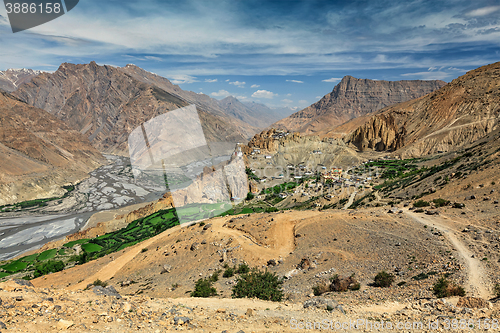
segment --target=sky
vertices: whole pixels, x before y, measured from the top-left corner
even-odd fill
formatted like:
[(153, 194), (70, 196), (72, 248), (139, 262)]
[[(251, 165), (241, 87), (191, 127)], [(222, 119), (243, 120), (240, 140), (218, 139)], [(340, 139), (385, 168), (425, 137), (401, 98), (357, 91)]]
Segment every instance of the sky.
[(183, 89), (206, 94), (219, 100), (231, 94), (242, 101), (254, 101), (277, 107), (283, 106), (303, 108), (317, 101), (331, 90), (345, 75), (380, 80), (440, 79), (448, 82), (470, 70), (500, 60), (500, 0), (431, 0), (320, 1), (308, 0), (304, 1), (186, 0), (167, 1), (159, 0), (80, 0), (79, 4), (65, 15), (43, 25), (15, 34), (11, 31), (5, 7), (0, 6), (0, 70), (11, 68), (30, 68), (54, 72), (62, 62), (87, 63), (91, 61), (121, 67), (131, 63), (169, 79)]

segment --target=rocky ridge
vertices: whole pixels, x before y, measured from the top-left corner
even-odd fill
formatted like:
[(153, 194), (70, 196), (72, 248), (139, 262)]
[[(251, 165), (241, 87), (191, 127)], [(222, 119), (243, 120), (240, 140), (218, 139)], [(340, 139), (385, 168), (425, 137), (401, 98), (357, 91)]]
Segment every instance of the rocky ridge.
[(442, 81), (423, 81), (419, 80), (409, 81), (380, 81), (365, 79), (358, 79), (351, 76), (345, 76), (340, 83), (335, 86), (332, 92), (324, 96), (321, 100), (302, 110), (293, 114), (290, 116), (275, 123), (271, 127), (309, 134), (319, 132), (326, 129), (335, 127), (352, 119), (374, 112), (387, 106), (418, 98), (438, 89), (446, 84)]
[(0, 90), (3, 90), (7, 92), (12, 92), (17, 89), (19, 85), (23, 83), (28, 82), (33, 78), (41, 73), (41, 71), (22, 68), (24, 69), (8, 69), (4, 71), (0, 71)]

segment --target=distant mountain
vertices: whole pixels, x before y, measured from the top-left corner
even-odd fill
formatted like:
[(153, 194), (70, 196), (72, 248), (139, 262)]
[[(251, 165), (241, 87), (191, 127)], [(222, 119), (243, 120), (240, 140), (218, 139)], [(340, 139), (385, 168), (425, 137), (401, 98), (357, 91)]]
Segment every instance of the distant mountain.
[(86, 138), (77, 131), (71, 129), (60, 120), (43, 110), (32, 107), (11, 95), (0, 91), (0, 161), (0, 205), (43, 197), (49, 197), (61, 194), (65, 192), (60, 186), (81, 180), (87, 176), (90, 171), (105, 163), (105, 159), (96, 149), (91, 146)]
[(37, 70), (27, 69), (9, 69), (5, 71), (0, 71), (0, 89), (7, 92), (11, 92), (17, 89), (19, 85), (23, 83), (28, 82), (34, 77), (40, 74), (42, 72)]
[(254, 102), (241, 102), (249, 109), (262, 115), (266, 115), (270, 122), (266, 126), (267, 128), (271, 124), (288, 116), (294, 113), (296, 110), (295, 108), (283, 107), (271, 108), (263, 104)]
[(127, 142), (128, 136), (136, 127), (160, 114), (194, 103), (198, 105), (199, 113), (207, 140), (211, 142), (243, 142), (256, 131), (237, 119), (231, 118), (217, 108), (219, 104), (207, 96), (194, 96), (195, 93), (182, 91), (179, 87), (173, 85), (166, 79), (131, 65), (121, 68), (109, 66), (100, 66), (93, 62), (89, 64), (78, 65), (63, 63), (55, 73), (42, 73), (30, 82), (23, 84), (13, 93), (19, 98), (36, 107), (44, 109), (84, 135), (91, 141), (92, 145), (102, 152), (126, 155), (128, 154)]
[(273, 124), (272, 127), (286, 129), (290, 131), (299, 132), (306, 134), (311, 134), (335, 127), (350, 120), (373, 112), (390, 105), (399, 103), (423, 96), (444, 86), (446, 83), (442, 81), (423, 81), (419, 80), (411, 81), (380, 81), (365, 79), (358, 79), (351, 76), (345, 76), (340, 83), (335, 86), (332, 92), (324, 96), (320, 101)]
[(391, 151), (400, 150), (404, 156), (420, 156), (426, 154), (452, 150), (474, 142), (484, 137), (489, 133), (499, 128), (500, 106), (500, 61), (471, 71), (453, 81), (437, 91), (420, 98), (386, 108), (365, 119), (364, 123), (347, 136), (346, 141), (352, 143), (362, 151), (369, 149), (381, 151), (387, 150)]

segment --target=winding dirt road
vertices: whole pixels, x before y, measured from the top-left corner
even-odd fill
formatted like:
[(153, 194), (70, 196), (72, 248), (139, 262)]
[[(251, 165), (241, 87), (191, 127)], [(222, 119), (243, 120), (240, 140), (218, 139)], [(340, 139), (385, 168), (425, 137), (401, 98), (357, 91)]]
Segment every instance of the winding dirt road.
[(431, 226), (440, 231), (452, 244), (460, 256), (462, 262), (465, 266), (467, 271), (467, 282), (465, 288), (468, 291), (473, 295), (485, 299), (489, 299), (491, 294), (486, 285), (490, 285), (488, 277), (481, 262), (476, 258), (472, 258), (472, 252), (470, 252), (466, 244), (461, 241), (457, 235), (461, 232), (458, 228), (460, 224), (443, 215), (437, 216), (433, 215), (433, 216), (415, 213), (406, 209), (405, 208), (404, 213), (416, 221), (422, 224)]

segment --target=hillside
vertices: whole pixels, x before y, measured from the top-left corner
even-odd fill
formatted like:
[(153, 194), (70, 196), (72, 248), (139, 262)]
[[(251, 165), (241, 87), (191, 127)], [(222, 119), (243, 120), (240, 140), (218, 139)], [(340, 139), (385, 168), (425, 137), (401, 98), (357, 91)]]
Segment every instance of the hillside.
[(12, 92), (17, 89), (19, 85), (23, 83), (28, 82), (34, 77), (40, 74), (41, 72), (36, 70), (26, 69), (9, 69), (4, 71), (0, 71), (0, 90), (8, 92)]
[(274, 123), (271, 127), (307, 134), (312, 134), (326, 129), (335, 127), (355, 118), (365, 115), (383, 108), (390, 105), (414, 99), (425, 95), (442, 87), (446, 83), (442, 81), (423, 81), (419, 80), (409, 81), (380, 81), (365, 79), (358, 79), (351, 76), (345, 76), (340, 83), (335, 86), (332, 92), (326, 95), (319, 101), (304, 109), (293, 114), (286, 118)]
[(0, 158), (2, 162), (0, 166), (0, 205), (43, 197), (62, 195), (65, 191), (60, 186), (76, 182), (86, 177), (88, 172), (105, 163), (105, 159), (81, 134), (65, 125), (60, 120), (44, 111), (30, 106), (9, 94), (0, 92)]
[(352, 143), (361, 151), (372, 149), (379, 151), (393, 151), (397, 150), (404, 156), (418, 156), (456, 149), (480, 139), (498, 127), (498, 118), (500, 114), (500, 62), (475, 69), (456, 79), (439, 90), (421, 98), (396, 105), (386, 108), (367, 118), (366, 122), (358, 128), (351, 134), (347, 136), (346, 141)]
[[(127, 143), (128, 135), (138, 126), (148, 120), (165, 112), (189, 105), (191, 101), (187, 101), (180, 96), (174, 95), (162, 89), (157, 81), (145, 83), (147, 78), (138, 79), (138, 74), (132, 75), (127, 73), (131, 69), (122, 69), (109, 66), (99, 66), (94, 62), (84, 65), (62, 64), (55, 73), (42, 73), (30, 82), (22, 85), (14, 93), (17, 97), (36, 107), (41, 108), (56, 116), (69, 126), (79, 131), (89, 139), (93, 146), (102, 152), (124, 155), (128, 154)], [(206, 138), (211, 142), (243, 142), (248, 134), (245, 129), (241, 129), (237, 121), (230, 118), (203, 105), (199, 105), (198, 110)]]

